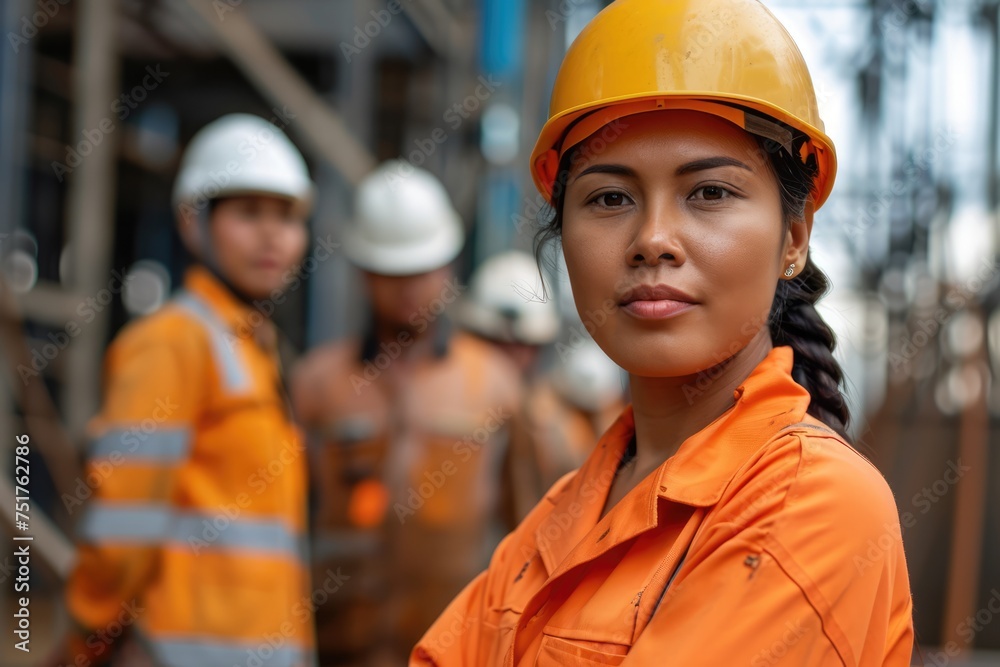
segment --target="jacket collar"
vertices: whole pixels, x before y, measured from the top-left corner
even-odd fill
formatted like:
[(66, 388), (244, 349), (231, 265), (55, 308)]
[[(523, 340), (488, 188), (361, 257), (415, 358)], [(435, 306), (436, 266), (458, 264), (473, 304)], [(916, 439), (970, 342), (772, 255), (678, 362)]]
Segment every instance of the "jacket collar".
[(250, 317), (255, 310), (239, 299), (215, 276), (206, 267), (195, 265), (186, 271), (184, 279), (184, 288), (201, 299), (210, 307), (221, 322), (237, 335), (241, 333), (245, 335), (253, 332), (255, 324), (259, 324), (258, 320), (264, 320), (263, 315), (258, 312), (256, 316)]
[[(704, 429), (686, 439), (675, 455), (666, 461), (634, 489), (603, 519), (599, 519), (619, 463), (635, 431), (633, 409), (629, 405), (600, 440), (591, 455), (555, 502), (553, 510), (536, 531), (535, 541), (550, 574), (592, 530), (602, 530), (597, 540), (605, 550), (658, 524), (659, 498), (693, 507), (709, 507), (718, 503), (725, 489), (745, 462), (777, 432), (804, 419), (810, 400), (809, 392), (792, 379), (793, 351), (789, 346), (775, 346), (734, 392), (735, 404)], [(573, 526), (567, 519), (574, 518)]]
[(810, 393), (792, 379), (793, 351), (788, 345), (772, 348), (769, 353), (734, 392), (735, 404), (716, 420), (684, 442), (677, 452), (658, 469), (657, 494), (665, 499), (688, 505), (706, 507), (716, 504), (733, 478), (746, 461), (777, 432), (804, 419), (811, 399)]

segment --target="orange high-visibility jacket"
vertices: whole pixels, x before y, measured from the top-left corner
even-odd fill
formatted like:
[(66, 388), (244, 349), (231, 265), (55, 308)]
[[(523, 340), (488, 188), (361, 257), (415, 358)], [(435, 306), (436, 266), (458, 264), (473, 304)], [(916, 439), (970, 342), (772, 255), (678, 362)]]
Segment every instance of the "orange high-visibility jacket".
[(728, 666), (909, 665), (913, 638), (910, 595), (899, 522), (893, 497), (880, 472), (824, 425), (806, 414), (810, 395), (791, 378), (793, 349), (776, 346), (735, 392), (736, 404), (686, 443), (600, 519), (615, 471), (635, 430), (630, 407), (610, 429), (580, 471), (563, 478), (497, 550), (489, 567), (460, 594), (415, 647), (410, 665), (489, 667), (495, 665), (643, 665)]
[(353, 576), (348, 586), (317, 610), (318, 641), (323, 659), (359, 658), (379, 649), (398, 655), (390, 664), (404, 664), (410, 649), (450, 601), (488, 563), (491, 550), (511, 525), (501, 522), (504, 459), (510, 430), (521, 395), (517, 371), (496, 348), (463, 332), (454, 332), (437, 351), (410, 362), (399, 346), (383, 345), (371, 361), (363, 362), (361, 340), (354, 338), (316, 348), (298, 364), (291, 387), (297, 413), (318, 443), (313, 471), (318, 500), (313, 547), (314, 572), (339, 569)]
[(70, 642), (75, 653), (101, 663), (111, 652), (111, 639), (127, 631), (164, 666), (230, 667), (242, 664), (288, 667), (314, 664), (312, 609), (305, 545), (307, 474), (303, 440), (289, 419), (275, 348), (265, 349), (252, 336), (263, 317), (240, 301), (203, 267), (187, 273), (184, 290), (158, 312), (128, 326), (115, 340), (106, 358), (105, 396), (102, 411), (90, 426), (95, 436), (81, 495), (92, 495), (79, 524), (79, 561), (68, 583), (68, 609), (80, 629)]

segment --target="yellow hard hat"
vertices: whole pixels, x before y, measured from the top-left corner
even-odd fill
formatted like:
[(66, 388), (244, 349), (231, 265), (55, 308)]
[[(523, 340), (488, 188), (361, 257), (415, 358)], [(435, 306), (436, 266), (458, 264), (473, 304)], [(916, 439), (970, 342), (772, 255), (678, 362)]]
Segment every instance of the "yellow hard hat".
[(598, 14), (582, 31), (567, 52), (557, 76), (551, 100), (549, 116), (531, 155), (531, 170), (537, 188), (551, 202), (559, 164), (566, 151), (614, 121), (629, 115), (664, 109), (688, 109), (719, 115), (748, 131), (776, 141), (792, 152), (790, 126), (804, 133), (809, 140), (794, 150), (805, 163), (814, 154), (818, 170), (813, 196), (816, 210), (828, 199), (836, 174), (835, 145), (824, 132), (812, 80), (801, 52), (780, 22), (757, 0), (617, 0)]

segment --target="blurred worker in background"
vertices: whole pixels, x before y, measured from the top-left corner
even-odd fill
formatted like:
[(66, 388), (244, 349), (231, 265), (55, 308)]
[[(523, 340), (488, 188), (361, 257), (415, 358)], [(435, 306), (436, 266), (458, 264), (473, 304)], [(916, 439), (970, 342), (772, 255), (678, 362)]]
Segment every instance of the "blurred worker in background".
[[(626, 406), (621, 370), (590, 337), (576, 330), (569, 342), (556, 344), (556, 359), (552, 370), (526, 403), (528, 412), (523, 422), (530, 424), (543, 424), (547, 421), (560, 427), (548, 430), (545, 450), (549, 455), (539, 461), (543, 494), (565, 474), (580, 467), (589, 455), (602, 434), (609, 428)], [(539, 442), (543, 435), (535, 433), (532, 437)]]
[(318, 348), (301, 362), (293, 377), (293, 399), (297, 414), (320, 445), (313, 466), (318, 495), (314, 557), (316, 572), (340, 572), (351, 580), (316, 613), (322, 664), (404, 664), (410, 647), (455, 594), (487, 563), (490, 548), (510, 526), (498, 525), (502, 470), (511, 420), (521, 397), (517, 371), (499, 351), (474, 337), (454, 330), (444, 312), (463, 292), (450, 267), (465, 243), (462, 223), (441, 183), (432, 174), (395, 160), (379, 167), (358, 188), (354, 220), (344, 236), (343, 252), (361, 271), (373, 313), (364, 335)]
[[(79, 524), (79, 560), (67, 586), (68, 606), (75, 628), (60, 658), (67, 664), (99, 664), (219, 667), (246, 664), (286, 667), (315, 664), (314, 638), (305, 551), (307, 471), (303, 443), (292, 423), (278, 365), (276, 328), (267, 318), (302, 259), (308, 243), (307, 220), (314, 191), (303, 157), (280, 130), (257, 116), (239, 114), (222, 117), (201, 130), (187, 147), (173, 191), (181, 238), (197, 263), (186, 272), (183, 291), (161, 310), (124, 328), (107, 353), (104, 406), (93, 423), (88, 480), (100, 480)], [(125, 634), (114, 641), (111, 628), (125, 626)]]
[(495, 255), (484, 262), (474, 273), (470, 281), (469, 289), (458, 309), (457, 319), (466, 328), (496, 345), (514, 362), (525, 377), (530, 377), (538, 371), (539, 356), (545, 346), (555, 341), (560, 331), (559, 313), (554, 303), (545, 297), (539, 269), (534, 258), (522, 251), (512, 250)]
[(590, 339), (575, 331), (569, 343), (556, 345), (556, 366), (546, 373), (541, 363), (542, 352), (556, 340), (560, 332), (559, 312), (553, 301), (546, 298), (541, 273), (535, 259), (527, 253), (515, 250), (498, 254), (485, 261), (473, 274), (468, 291), (457, 308), (457, 319), (463, 326), (501, 349), (519, 368), (526, 388), (523, 405), (512, 442), (512, 498), (516, 521), (521, 520), (559, 478), (578, 467), (590, 452), (599, 435), (612, 423), (624, 407), (617, 368)]

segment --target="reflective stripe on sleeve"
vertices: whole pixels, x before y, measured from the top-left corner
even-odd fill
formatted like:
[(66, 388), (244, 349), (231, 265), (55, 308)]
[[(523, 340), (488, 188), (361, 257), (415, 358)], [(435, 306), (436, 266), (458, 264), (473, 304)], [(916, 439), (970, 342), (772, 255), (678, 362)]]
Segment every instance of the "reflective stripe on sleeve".
[(143, 545), (183, 544), (197, 554), (205, 550), (226, 550), (286, 556), (295, 561), (305, 561), (303, 536), (294, 533), (281, 521), (263, 518), (233, 517), (223, 512), (211, 514), (173, 511), (163, 504), (111, 503), (96, 501), (89, 506), (78, 528), (80, 539), (93, 544), (108, 544), (121, 543)]
[(89, 505), (77, 529), (80, 540), (91, 543), (122, 542), (144, 544), (163, 541), (170, 527), (172, 520), (172, 512), (170, 507), (162, 504), (113, 504), (97, 501)]
[(212, 640), (207, 638), (172, 639), (163, 639), (150, 635), (147, 630), (143, 635), (141, 641), (154, 655), (158, 664), (167, 667), (217, 666), (246, 665), (255, 665), (263, 667), (302, 667), (313, 663), (310, 657), (300, 646), (291, 644), (291, 640), (277, 633), (272, 637), (257, 642)]
[(191, 432), (190, 428), (169, 428), (161, 426), (148, 433), (137, 427), (130, 429), (113, 429), (96, 439), (92, 445), (90, 455), (92, 459), (108, 459), (114, 457), (121, 457), (123, 461), (131, 463), (172, 464), (179, 463), (185, 460), (190, 452)]

